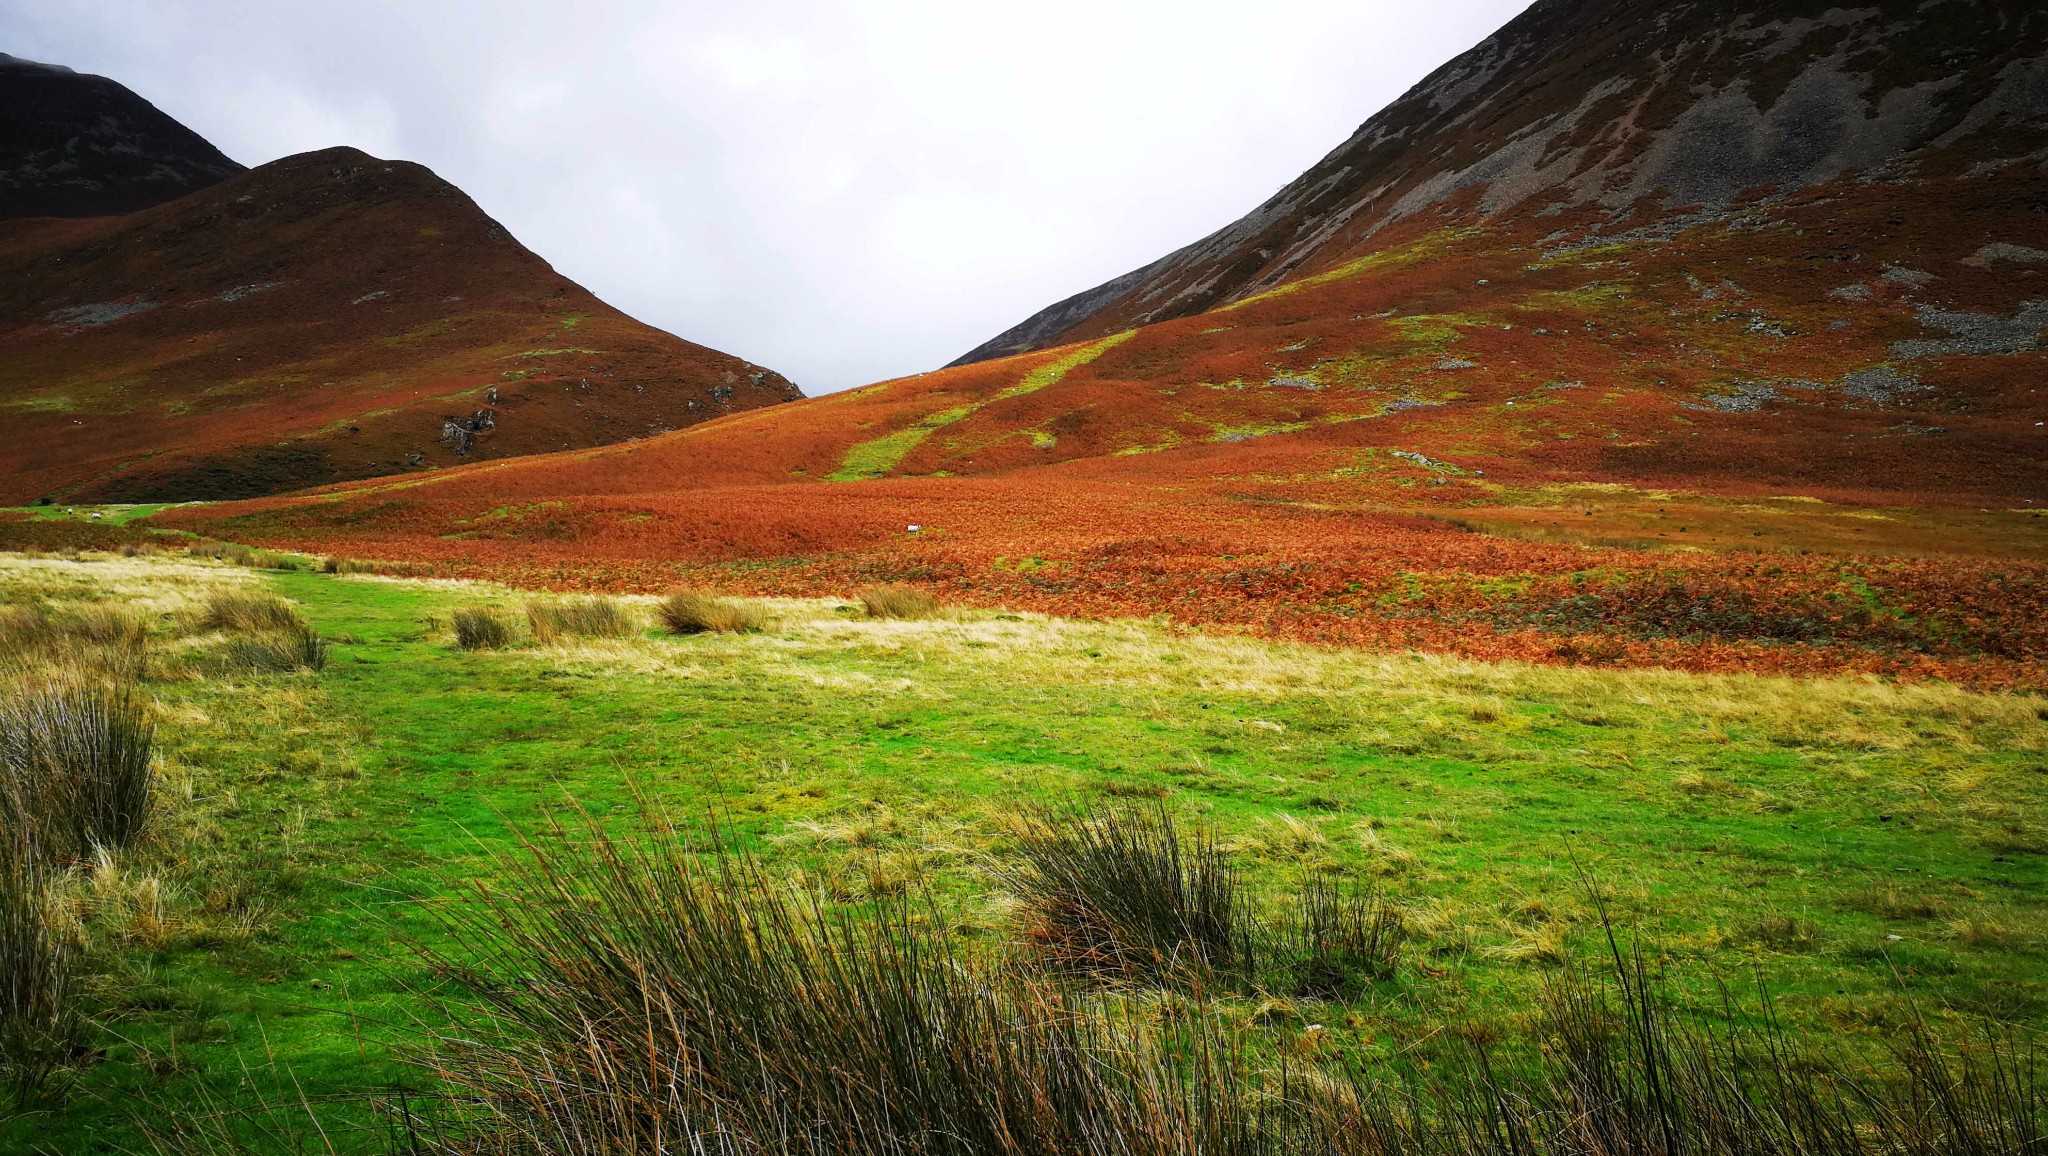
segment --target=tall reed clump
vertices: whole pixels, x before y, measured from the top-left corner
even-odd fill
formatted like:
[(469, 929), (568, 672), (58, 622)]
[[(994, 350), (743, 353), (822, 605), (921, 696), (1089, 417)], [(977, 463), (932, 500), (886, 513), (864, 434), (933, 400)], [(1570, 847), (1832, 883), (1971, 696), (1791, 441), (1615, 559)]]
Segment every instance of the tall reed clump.
[(934, 597), (918, 588), (898, 583), (867, 588), (856, 594), (867, 617), (878, 619), (920, 620), (935, 617), (941, 612), (941, 605)]
[(154, 791), (153, 730), (149, 710), (126, 682), (90, 681), (76, 675), (11, 685), (0, 699), (0, 1078), (17, 1106), (25, 1104), (75, 1054), (81, 1023), (71, 998), (80, 945), (74, 928), (54, 894), (64, 860), (79, 861), (100, 851), (131, 845), (150, 818)]
[(150, 817), (155, 783), (151, 761), (155, 734), (148, 707), (127, 684), (54, 679), (16, 691), (0, 702), (0, 817), (52, 853), (82, 860), (98, 849), (126, 847), (139, 835)]
[(464, 650), (497, 650), (511, 645), (514, 637), (514, 627), (509, 617), (496, 608), (480, 606), (456, 609), (451, 617), (457, 647)]
[(81, 1023), (72, 996), (80, 943), (54, 898), (51, 885), (57, 873), (45, 860), (30, 828), (17, 825), (0, 832), (0, 1083), (16, 1108), (24, 1107), (76, 1051)]
[(2039, 1053), (2011, 1036), (1989, 1036), (1951, 1060), (1922, 1021), (1916, 1017), (1892, 1044), (1892, 1055), (1905, 1076), (1881, 1116), (1895, 1147), (1913, 1156), (2006, 1153), (2040, 1156), (2048, 1151), (2048, 1094)]
[(1320, 877), (1307, 882), (1297, 895), (1296, 902), (1280, 930), (1277, 950), (1293, 994), (1311, 998), (1341, 998), (1394, 974), (1406, 932), (1401, 913), (1374, 889), (1348, 890)]
[(898, 904), (837, 911), (794, 897), (747, 861), (721, 853), (693, 856), (671, 841), (618, 841), (595, 828), (536, 843), (508, 889), (476, 888), (467, 905), (443, 912), (452, 944), (443, 973), (461, 992), (431, 1067), (457, 1102), (472, 1105), (475, 1134), (459, 1150), (476, 1153), (786, 1153), (806, 1156), (1153, 1153), (1249, 1151), (1217, 1140), (1219, 1130), (1252, 1136), (1248, 1098), (1203, 1102), (1187, 1074), (1213, 1065), (1213, 1057), (1169, 1058), (1134, 1025), (1111, 1020), (1062, 991), (959, 958), (946, 938)]
[(744, 633), (762, 630), (768, 622), (767, 614), (757, 605), (691, 591), (674, 591), (656, 609), (664, 630), (673, 635), (691, 635), (709, 633)]
[(1076, 810), (1044, 812), (1022, 821), (1017, 844), (1020, 863), (1006, 872), (1005, 881), (1022, 903), (1034, 944), (1050, 963), (1079, 973), (1148, 982), (1221, 971), (1250, 972), (1256, 958), (1240, 879), (1206, 831), (1185, 836), (1163, 805), (1157, 809), (1117, 808), (1092, 813)]
[(599, 597), (554, 601), (530, 601), (525, 608), (531, 632), (535, 640), (543, 644), (550, 644), (565, 638), (627, 638), (639, 633), (639, 623), (631, 610), (615, 599)]
[(66, 632), (77, 638), (97, 646), (126, 650), (138, 649), (145, 645), (149, 630), (149, 622), (130, 606), (111, 603), (94, 603), (79, 608), (64, 625)]

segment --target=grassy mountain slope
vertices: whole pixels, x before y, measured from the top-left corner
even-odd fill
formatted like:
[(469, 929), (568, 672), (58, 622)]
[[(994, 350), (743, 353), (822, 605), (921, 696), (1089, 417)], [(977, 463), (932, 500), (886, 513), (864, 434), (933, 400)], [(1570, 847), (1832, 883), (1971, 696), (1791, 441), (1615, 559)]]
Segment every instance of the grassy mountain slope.
[(285, 158), (155, 209), (116, 218), (0, 222), (0, 409), (14, 433), (0, 445), (0, 489), (10, 501), (175, 500), (248, 496), (457, 462), (588, 446), (671, 430), (711, 416), (801, 396), (782, 376), (635, 322), (556, 273), (457, 190), (420, 165), (379, 160), (349, 148)]

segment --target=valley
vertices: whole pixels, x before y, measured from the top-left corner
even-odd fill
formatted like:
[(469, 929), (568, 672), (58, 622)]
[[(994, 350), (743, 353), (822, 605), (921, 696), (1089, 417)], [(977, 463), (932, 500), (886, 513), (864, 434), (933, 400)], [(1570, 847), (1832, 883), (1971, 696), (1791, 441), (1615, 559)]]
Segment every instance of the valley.
[[(2048, 303), (2048, 14), (2021, 3), (1539, 0), (1381, 110), (1251, 213), (1124, 275), (1055, 302), (946, 365), (812, 397), (771, 368), (655, 328), (566, 277), (433, 168), (337, 146), (244, 166), (117, 81), (0, 54), (0, 1086), (0, 1151), (38, 1156), (637, 1156), (674, 1152), (792, 1156), (2033, 1156), (2048, 1140)], [(788, 172), (734, 178), (759, 200), (780, 180), (820, 219), (880, 195), (892, 213), (813, 253), (740, 212), (673, 246), (659, 207), (628, 182), (476, 190), (484, 203), (572, 205), (594, 237), (631, 233), (682, 300), (821, 362), (770, 302), (713, 301), (699, 290), (744, 252), (752, 285), (852, 261), (886, 294), (905, 219), (948, 237), (954, 196), (910, 196), (919, 120), (869, 169), (796, 132)], [(614, 131), (692, 177), (725, 172), (694, 119), (810, 106), (807, 68), (691, 28), (692, 70), (757, 87), (707, 112), (606, 71), (615, 126), (567, 118), (582, 60), (509, 71), (478, 114), (499, 149)], [(892, 317), (883, 344), (945, 319)]]

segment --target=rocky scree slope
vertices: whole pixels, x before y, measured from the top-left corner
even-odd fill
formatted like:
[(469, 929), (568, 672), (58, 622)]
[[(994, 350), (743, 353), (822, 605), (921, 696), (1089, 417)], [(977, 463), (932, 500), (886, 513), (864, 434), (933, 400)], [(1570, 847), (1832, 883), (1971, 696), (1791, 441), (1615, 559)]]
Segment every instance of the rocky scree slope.
[(88, 217), (123, 214), (155, 206), (207, 187), (245, 171), (206, 140), (115, 80), (0, 54), (0, 219), (31, 217)]
[(1934, 181), (1929, 166), (1967, 172), (1972, 165), (2040, 164), (2048, 155), (2048, 8), (2016, 0), (1883, 0), (1847, 6), (1807, 0), (1700, 0), (1662, 5), (1612, 0), (1540, 0), (1498, 33), (1446, 65), (1359, 128), (1344, 144), (1241, 221), (1151, 264), (1052, 306), (959, 359), (962, 365), (1210, 311), (1377, 252), (1420, 227), (1549, 221), (1545, 232), (1582, 241), (1678, 231), (1728, 210), (1749, 193), (1785, 195), (1846, 177), (1893, 182)]

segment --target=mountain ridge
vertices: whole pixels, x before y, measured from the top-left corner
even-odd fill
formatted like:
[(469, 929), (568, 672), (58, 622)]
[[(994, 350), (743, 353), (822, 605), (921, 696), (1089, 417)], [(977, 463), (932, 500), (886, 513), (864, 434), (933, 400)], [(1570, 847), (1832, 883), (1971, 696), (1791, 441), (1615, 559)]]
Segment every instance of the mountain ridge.
[(117, 215), (149, 208), (210, 186), (247, 170), (200, 136), (124, 86), (108, 78), (0, 53), (0, 219), (35, 217), (87, 217)]
[(0, 220), (0, 408), (18, 435), (0, 444), (0, 501), (173, 501), (248, 497), (465, 461), (602, 444), (677, 428), (710, 416), (802, 396), (781, 374), (640, 324), (557, 273), (459, 190), (420, 165), (379, 159), (346, 147), (287, 157), (154, 207), (119, 216)]
[[(1591, 234), (1626, 223), (1640, 228), (1680, 217), (1682, 209), (1724, 207), (1749, 190), (1770, 186), (1784, 193), (1879, 167), (2002, 125), (2019, 125), (2037, 138), (2048, 113), (2048, 12), (1989, 0), (1946, 0), (1929, 6), (1892, 0), (1851, 10), (1809, 1), (1762, 6), (1751, 0), (1720, 0), (1654, 7), (1609, 0), (1540, 0), (1500, 30), (1435, 72), (1359, 127), (1342, 145), (1247, 216), (1154, 262), (1052, 305), (954, 361), (958, 365), (1204, 312), (1369, 253), (1380, 236), (1428, 212), (1483, 226), (1550, 194), (1538, 211)], [(1606, 75), (1588, 85), (1583, 78), (1604, 65)]]

